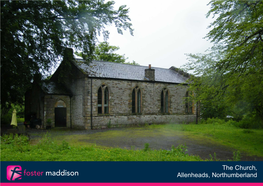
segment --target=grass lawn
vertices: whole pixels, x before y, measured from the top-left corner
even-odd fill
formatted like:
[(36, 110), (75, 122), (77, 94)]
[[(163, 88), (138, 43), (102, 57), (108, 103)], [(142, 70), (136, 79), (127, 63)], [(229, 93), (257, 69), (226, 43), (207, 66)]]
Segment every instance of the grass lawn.
[[(54, 139), (46, 136), (36, 143), (33, 144), (28, 142), (25, 137), (16, 137), (13, 139), (7, 136), (2, 137), (1, 142), (1, 160), (4, 161), (203, 161), (199, 156), (191, 156), (185, 153), (185, 146), (180, 146), (166, 150), (150, 150), (147, 143), (143, 150), (133, 150), (117, 148), (109, 148), (100, 146), (96, 146), (96, 144), (83, 142), (82, 138), (93, 138), (106, 139), (118, 136), (127, 135), (129, 130), (132, 130), (132, 134), (134, 138), (138, 137), (156, 135), (168, 136), (177, 135), (193, 139), (200, 142), (205, 143), (208, 141), (212, 143), (224, 145), (250, 155), (255, 155), (263, 157), (263, 130), (242, 129), (234, 127), (228, 123), (220, 124), (177, 124), (155, 125), (133, 128), (128, 128), (124, 130), (111, 130), (102, 133), (75, 135), (57, 135)], [(49, 131), (56, 134), (65, 132), (66, 131), (54, 130)]]
[[(162, 130), (182, 132), (186, 136), (193, 139), (204, 142), (209, 141), (213, 143), (226, 146), (240, 151), (248, 154), (249, 155), (254, 155), (258, 156), (263, 157), (263, 129), (244, 129), (238, 128), (227, 123), (223, 124), (192, 124), (164, 125)], [(158, 127), (163, 127), (161, 126), (155, 126)]]
[(180, 136), (186, 139), (192, 139), (202, 144), (207, 142), (212, 143), (217, 145), (221, 145), (235, 149), (239, 151), (248, 155), (253, 155), (263, 157), (263, 129), (243, 129), (233, 126), (228, 123), (223, 124), (176, 124), (154, 125), (147, 125), (143, 127), (128, 128), (125, 130), (117, 131), (119, 130), (110, 130), (106, 132), (84, 135), (58, 136), (60, 137), (54, 138), (60, 141), (65, 140), (71, 145), (78, 146), (82, 146), (88, 144), (82, 139), (95, 139), (106, 140), (110, 138), (114, 138), (118, 137), (127, 136), (130, 138), (146, 137), (161, 136)]
[(191, 156), (186, 154), (184, 146), (180, 146), (176, 148), (172, 148), (171, 150), (150, 150), (146, 144), (144, 150), (132, 150), (117, 148), (107, 148), (99, 147), (95, 145), (74, 145), (70, 146), (68, 142), (64, 141), (63, 140), (61, 144), (48, 137), (43, 137), (36, 145), (29, 144), (25, 137), (14, 137), (14, 141), (12, 137), (5, 137), (2, 139), (1, 152), (1, 161), (201, 161), (201, 158), (197, 156)]

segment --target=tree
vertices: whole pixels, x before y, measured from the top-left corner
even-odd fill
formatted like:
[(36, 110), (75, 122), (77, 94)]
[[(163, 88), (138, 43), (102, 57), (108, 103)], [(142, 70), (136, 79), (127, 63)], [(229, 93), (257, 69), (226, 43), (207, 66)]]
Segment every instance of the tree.
[[(106, 41), (99, 43), (95, 48), (94, 56), (94, 60), (110, 62), (120, 63), (127, 64), (136, 65), (140, 65), (134, 61), (132, 62), (127, 62), (128, 58), (125, 57), (125, 55), (121, 55), (116, 53), (115, 52), (120, 49), (120, 48), (116, 46), (112, 46), (107, 42)], [(83, 54), (81, 53), (76, 52), (75, 54), (81, 57), (83, 57)]]
[(140, 65), (134, 61), (132, 62), (127, 62), (128, 58), (125, 57), (125, 55), (120, 55), (114, 52), (120, 49), (120, 48), (116, 46), (112, 46), (107, 42), (102, 42), (98, 44), (99, 45), (95, 47), (95, 60), (104, 61), (120, 63), (136, 65)]
[(242, 112), (253, 115), (260, 120), (263, 127), (263, 40), (263, 1), (257, 0), (253, 1), (227, 0), (223, 1), (213, 0), (209, 3), (211, 8), (207, 15), (216, 18), (210, 25), (211, 30), (206, 37), (215, 44), (210, 53), (200, 55), (188, 55), (193, 61), (187, 65), (188, 69), (197, 68), (194, 73), (200, 77), (195, 79), (192, 88), (196, 91), (201, 102), (207, 102), (210, 97), (210, 102), (216, 103), (221, 102), (227, 107), (235, 111), (234, 107), (242, 107)]
[(11, 103), (20, 104), (23, 102), (23, 97), (26, 90), (30, 85), (35, 74), (42, 74), (50, 69), (56, 63), (63, 53), (64, 48), (71, 47), (83, 51), (83, 56), (89, 63), (94, 57), (94, 51), (95, 45), (98, 35), (102, 34), (106, 39), (110, 33), (106, 30), (106, 26), (110, 24), (114, 24), (120, 34), (127, 29), (133, 34), (132, 24), (128, 15), (128, 10), (125, 5), (119, 7), (116, 11), (114, 8), (114, 1), (94, 0), (89, 0), (83, 1), (79, 0), (57, 1), (50, 0), (38, 1), (11, 1), (1, 1), (1, 94), (1, 109), (10, 108)]
[[(189, 58), (189, 62), (185, 65), (184, 64), (184, 69), (191, 72), (194, 76), (191, 76), (190, 81), (189, 79), (190, 85), (190, 90), (196, 93), (190, 98), (196, 101), (201, 100), (201, 111), (203, 119), (212, 118), (225, 118), (231, 109), (226, 100), (225, 93), (227, 87), (225, 81), (227, 76), (223, 76), (214, 69), (214, 65), (221, 60), (224, 55), (219, 46), (215, 47), (215, 46), (208, 50), (206, 54), (187, 54)], [(233, 115), (233, 113), (230, 114)]]
[(115, 51), (119, 50), (119, 47), (115, 46), (110, 46), (108, 42), (102, 42), (98, 44), (98, 45), (95, 49), (95, 59), (100, 61), (104, 61), (120, 63), (124, 63), (126, 60), (125, 56), (114, 53)]

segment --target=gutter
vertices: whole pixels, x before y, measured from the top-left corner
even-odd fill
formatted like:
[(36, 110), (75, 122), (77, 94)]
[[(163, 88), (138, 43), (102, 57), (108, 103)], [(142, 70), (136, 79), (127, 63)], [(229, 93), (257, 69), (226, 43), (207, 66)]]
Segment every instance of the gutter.
[(100, 77), (90, 77), (88, 78), (99, 79), (103, 79), (114, 80), (129, 81), (141, 82), (154, 83), (158, 83), (169, 84), (182, 85), (187, 86), (190, 84), (188, 83), (182, 83), (168, 82), (158, 81), (154, 80), (156, 81), (144, 80), (128, 79), (116, 78)]

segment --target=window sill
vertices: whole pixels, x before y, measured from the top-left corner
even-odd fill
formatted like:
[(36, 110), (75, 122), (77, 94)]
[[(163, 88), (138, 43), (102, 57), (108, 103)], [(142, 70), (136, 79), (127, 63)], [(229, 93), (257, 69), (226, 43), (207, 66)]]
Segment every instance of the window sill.
[(170, 113), (159, 113), (162, 115), (170, 115)]
[(97, 114), (97, 116), (110, 116), (110, 114), (108, 113), (106, 114)]
[(130, 115), (142, 115), (142, 113), (133, 113)]

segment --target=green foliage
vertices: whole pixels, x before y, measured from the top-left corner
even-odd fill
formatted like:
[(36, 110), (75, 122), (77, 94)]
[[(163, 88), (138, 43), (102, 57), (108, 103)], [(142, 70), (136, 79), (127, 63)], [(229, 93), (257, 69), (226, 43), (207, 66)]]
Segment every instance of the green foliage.
[(255, 133), (253, 131), (246, 129), (242, 131), (245, 133)]
[[(116, 53), (115, 52), (120, 49), (119, 47), (115, 46), (113, 46), (109, 45), (109, 43), (105, 41), (100, 43), (95, 47), (94, 58), (95, 60), (102, 61), (111, 62), (127, 64), (136, 65), (140, 65), (134, 61), (132, 62), (127, 62), (128, 58), (125, 57), (125, 55), (120, 55)], [(81, 57), (83, 57), (83, 54), (81, 53), (76, 52), (75, 54)]]
[(71, 147), (70, 148), (69, 143), (63, 140), (61, 146), (60, 145), (61, 150), (64, 150), (72, 148)]
[(49, 119), (47, 119), (47, 126), (51, 126), (52, 121), (49, 117)]
[(21, 144), (22, 152), (21, 150), (17, 151), (10, 142), (11, 141), (2, 140), (1, 153), (1, 160), (6, 161), (201, 161), (201, 158), (197, 156), (192, 156), (185, 154), (181, 147), (171, 149), (171, 151), (167, 150), (141, 150), (131, 150), (116, 148), (101, 148), (94, 146), (76, 146), (71, 147), (68, 142), (64, 141), (60, 144), (46, 135), (39, 143), (35, 145)]
[(212, 16), (216, 19), (210, 24), (211, 31), (205, 36), (215, 45), (205, 54), (188, 54), (190, 61), (184, 68), (192, 71), (197, 78), (193, 78), (189, 81), (193, 82), (190, 89), (196, 93), (196, 100), (201, 100), (202, 108), (201, 112), (203, 118), (216, 117), (223, 118), (227, 115), (231, 115), (238, 120), (242, 119), (244, 115), (250, 115), (254, 113), (261, 126), (263, 126), (263, 68), (262, 64), (263, 54), (263, 40), (262, 36), (263, 30), (262, 24), (263, 16), (263, 1), (257, 0), (253, 1), (211, 0), (210, 4), (211, 8), (206, 16)]
[[(87, 144), (81, 143), (75, 138), (79, 139), (84, 137), (87, 138), (87, 134), (83, 135), (78, 134), (69, 140), (67, 135), (58, 135), (61, 131), (57, 130), (55, 133), (57, 137), (56, 140), (52, 139), (50, 134), (43, 136), (37, 144), (29, 144), (25, 137), (24, 143), (19, 141), (15, 142), (14, 141), (21, 137), (19, 136), (13, 139), (12, 135), (10, 136), (3, 136), (1, 139), (1, 160), (4, 161), (201, 161), (202, 159), (197, 156), (191, 156), (187, 154), (187, 147), (183, 145), (173, 147), (169, 150), (150, 150), (144, 151), (144, 149), (140, 150), (131, 150), (125, 149), (100, 147), (93, 144)], [(244, 129), (237, 128), (231, 125), (228, 123), (215, 125), (216, 124), (192, 124), (184, 125), (180, 124), (154, 125), (148, 126), (148, 129), (144, 130), (143, 132), (137, 128), (129, 128), (132, 132), (133, 136), (144, 135), (151, 132), (153, 137), (154, 136), (161, 134), (168, 136), (180, 135), (198, 142), (199, 143), (207, 143), (215, 145), (224, 145), (236, 150), (233, 154), (233, 160), (238, 162), (241, 157), (241, 153), (246, 153), (250, 155), (255, 155), (263, 157), (263, 148), (262, 144), (263, 138), (263, 130), (258, 130), (250, 129), (251, 132), (244, 132)], [(111, 133), (113, 133), (117, 136), (128, 134), (123, 131), (114, 131), (106, 131), (100, 135), (93, 136), (96, 138), (103, 138), (103, 134), (107, 138), (112, 137)], [(219, 160), (215, 153), (210, 160)], [(89, 139), (93, 135), (88, 135)], [(13, 145), (16, 143), (20, 145)]]
[(1, 116), (1, 126), (5, 126), (6, 127), (10, 125), (12, 117), (12, 113), (11, 112), (9, 113), (8, 111), (8, 114), (2, 115)]
[[(241, 155), (240, 151), (234, 151), (233, 154), (233, 161), (241, 161)], [(210, 161), (220, 161), (220, 159), (218, 159), (215, 152), (214, 153), (213, 155), (209, 154), (210, 158)], [(229, 159), (228, 161), (230, 161)]]
[[(260, 121), (256, 120), (257, 119), (250, 116), (244, 116), (243, 120), (237, 121), (231, 119), (227, 121), (226, 120), (226, 119), (213, 118), (209, 118), (205, 120), (204, 119), (199, 123), (204, 124), (223, 125), (226, 124), (232, 126), (234, 126), (238, 128), (247, 129), (262, 129), (262, 127), (260, 123)], [(244, 133), (253, 133), (253, 131), (247, 130), (245, 130)]]
[(215, 151), (213, 156), (210, 154), (209, 154), (211, 162), (212, 161), (219, 161), (219, 159), (217, 159)]
[(124, 63), (126, 60), (125, 56), (123, 55), (124, 56), (114, 53), (115, 51), (119, 50), (119, 47), (115, 46), (110, 46), (108, 42), (102, 42), (97, 45), (95, 49), (95, 60), (102, 61), (114, 62), (119, 63)]
[(167, 154), (171, 154), (177, 156), (187, 156), (186, 152), (188, 151), (187, 148), (188, 147), (184, 145), (180, 145), (176, 147), (172, 146), (171, 149), (171, 151), (168, 151)]
[(25, 119), (23, 118), (17, 118), (17, 122), (20, 123), (24, 123)]
[[(228, 121), (228, 124), (232, 125), (239, 128), (248, 129), (262, 129), (261, 121), (259, 120), (255, 117), (246, 115), (242, 120), (238, 121), (231, 121), (233, 120)], [(245, 133), (251, 133), (247, 131), (246, 131)]]
[[(159, 130), (168, 135), (183, 135), (183, 136), (201, 143), (206, 143), (210, 142), (216, 145), (222, 145), (238, 150), (242, 153), (244, 152), (251, 155), (255, 155), (263, 157), (263, 144), (260, 142), (263, 141), (263, 129), (249, 129), (250, 132), (244, 132), (244, 130), (232, 124), (238, 122), (231, 120), (225, 123), (224, 120), (216, 119), (212, 119), (210, 124), (206, 121), (202, 124), (189, 124), (185, 125), (181, 124), (173, 125), (174, 124), (169, 125), (165, 125), (165, 130), (160, 130), (163, 128), (161, 125)], [(175, 133), (176, 130), (179, 133)], [(154, 129), (156, 130), (156, 126)]]
[(137, 63), (133, 60), (132, 62), (127, 62), (126, 60), (125, 64), (135, 65), (139, 65), (141, 64)]
[(94, 0), (85, 1), (75, 0), (65, 1), (61, 0), (25, 1), (17, 1), (12, 0), (8, 1), (1, 1), (1, 68), (4, 69), (1, 73), (1, 88), (5, 91), (1, 91), (1, 108), (11, 108), (11, 103), (22, 104), (25, 92), (31, 85), (34, 75), (47, 73), (55, 67), (65, 48), (74, 48), (83, 52), (83, 58), (90, 62), (94, 57), (95, 44), (99, 35), (103, 35), (106, 40), (110, 36), (106, 26), (113, 24), (117, 29), (118, 33), (122, 34), (124, 30), (129, 30), (132, 35), (133, 33), (132, 25), (128, 16), (129, 10), (124, 4), (115, 10), (114, 7), (115, 2), (102, 0), (98, 1)]
[(149, 145), (149, 143), (145, 143), (143, 151), (144, 149), (145, 152), (150, 150)]
[(225, 118), (229, 111), (229, 107), (226, 103), (225, 90), (227, 87), (224, 83), (224, 79), (221, 78), (219, 73), (215, 71), (213, 67), (217, 61), (221, 60), (223, 55), (220, 51), (221, 51), (219, 46), (211, 48), (208, 54), (188, 54), (189, 62), (184, 66), (184, 70), (187, 71), (191, 70), (193, 74), (189, 80), (191, 82), (189, 90), (195, 92), (194, 97), (190, 97), (193, 101), (197, 101), (201, 100), (201, 119), (216, 118)]
[(70, 150), (72, 148), (69, 145), (69, 143), (63, 140), (62, 141), (60, 145), (58, 142), (57, 142), (53, 140), (52, 139), (51, 137), (46, 134), (46, 135), (43, 136), (43, 137), (36, 146), (33, 147), (35, 147), (42, 151), (46, 151), (44, 152), (52, 154), (53, 153), (58, 153), (64, 151)]
[(111, 121), (110, 119), (107, 125), (107, 128), (111, 128)]
[(233, 154), (233, 161), (241, 161), (241, 155), (240, 151), (234, 151)]
[(204, 124), (215, 124), (220, 125), (221, 124), (225, 124), (225, 121), (221, 119), (217, 118), (209, 118), (206, 120), (202, 120), (201, 123)]
[(24, 106), (17, 105), (13, 104), (11, 104), (9, 109), (5, 108), (7, 109), (2, 109), (1, 114), (1, 126), (9, 126), (11, 122), (13, 110), (16, 109), (17, 122), (19, 123), (24, 121)]
[(1, 143), (4, 144), (8, 144), (10, 148), (11, 148), (15, 151), (22, 152), (20, 153), (25, 152), (27, 152), (28, 151), (30, 147), (29, 144), (29, 140), (27, 136), (22, 135), (18, 136), (18, 134), (11, 134), (9, 135), (5, 135), (1, 137)]

